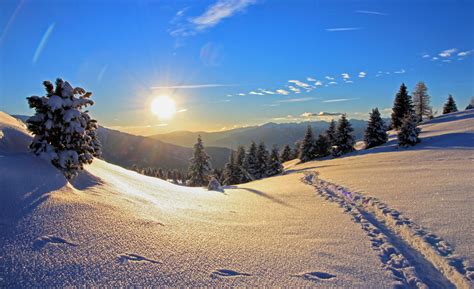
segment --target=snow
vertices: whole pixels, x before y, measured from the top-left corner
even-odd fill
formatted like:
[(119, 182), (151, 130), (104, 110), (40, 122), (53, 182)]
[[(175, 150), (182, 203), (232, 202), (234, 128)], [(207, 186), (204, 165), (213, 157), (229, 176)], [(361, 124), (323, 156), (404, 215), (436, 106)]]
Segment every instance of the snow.
[[(384, 215), (370, 205), (388, 208), (410, 218), (410, 224), (417, 224), (443, 238), (433, 238), (433, 244), (440, 245), (444, 238), (452, 246), (445, 246), (471, 261), (472, 203), (472, 133), (474, 110), (469, 115), (461, 113), (437, 119), (423, 126), (422, 143), (410, 149), (397, 149), (394, 138), (384, 147), (337, 159), (298, 164), (294, 161), (285, 164), (287, 174), (240, 185), (224, 187), (224, 192), (180, 186), (133, 172), (97, 159), (69, 183), (59, 171), (50, 164), (28, 152), (26, 148), (31, 138), (19, 122), (0, 111), (0, 200), (0, 287), (77, 286), (272, 286), (361, 287), (393, 287), (409, 281), (423, 285), (428, 277), (421, 278), (404, 254), (413, 253), (415, 259), (434, 264), (432, 259), (419, 257), (423, 253), (409, 244), (404, 247), (403, 234), (395, 224), (378, 221)], [(374, 196), (366, 206), (354, 204), (336, 194), (339, 190), (343, 196)], [(347, 208), (359, 208), (367, 223), (356, 223)], [(425, 272), (449, 285), (445, 274), (438, 273), (434, 265)], [(320, 172), (316, 183), (304, 176)], [(399, 268), (405, 277), (396, 276), (392, 268)], [(373, 245), (375, 239), (383, 241), (379, 248)]]

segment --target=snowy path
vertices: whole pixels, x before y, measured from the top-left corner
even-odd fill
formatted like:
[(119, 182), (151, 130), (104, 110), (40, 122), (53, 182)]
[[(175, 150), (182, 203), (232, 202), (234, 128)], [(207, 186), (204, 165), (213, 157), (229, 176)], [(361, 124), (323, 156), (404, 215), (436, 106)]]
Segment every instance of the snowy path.
[(395, 278), (407, 286), (414, 288), (471, 288), (474, 275), (472, 268), (466, 268), (461, 259), (457, 258), (452, 247), (443, 240), (435, 235), (428, 232), (407, 218), (402, 217), (400, 213), (374, 198), (351, 192), (337, 185), (319, 179), (317, 173), (312, 172), (304, 175), (303, 182), (316, 187), (318, 194), (327, 200), (338, 203), (346, 213), (351, 215), (353, 221), (360, 224), (362, 228), (371, 238), (372, 248), (377, 251), (384, 268), (392, 272)]

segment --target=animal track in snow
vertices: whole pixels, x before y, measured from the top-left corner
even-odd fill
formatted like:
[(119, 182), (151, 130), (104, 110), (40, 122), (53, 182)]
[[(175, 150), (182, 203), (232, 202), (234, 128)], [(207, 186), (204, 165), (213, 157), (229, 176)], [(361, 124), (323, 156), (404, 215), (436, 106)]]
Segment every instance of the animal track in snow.
[(64, 244), (72, 246), (77, 246), (77, 244), (71, 242), (64, 239), (63, 238), (51, 235), (45, 235), (47, 236), (42, 236), (36, 239), (33, 243), (33, 249), (36, 250), (40, 250), (46, 246), (48, 244)]
[(317, 282), (317, 281), (333, 279), (337, 276), (329, 273), (317, 271), (313, 271), (315, 272), (310, 272), (292, 275), (292, 276), (296, 277), (300, 277), (310, 281)]
[(155, 264), (161, 264), (161, 262), (156, 260), (150, 259), (140, 255), (131, 253), (130, 254), (126, 253), (128, 254), (122, 254), (117, 257), (118, 262), (122, 264), (126, 264), (130, 262), (147, 262)]
[(245, 273), (240, 272), (228, 269), (219, 269), (211, 273), (211, 276), (214, 277), (228, 277), (245, 276), (251, 276), (251, 274)]

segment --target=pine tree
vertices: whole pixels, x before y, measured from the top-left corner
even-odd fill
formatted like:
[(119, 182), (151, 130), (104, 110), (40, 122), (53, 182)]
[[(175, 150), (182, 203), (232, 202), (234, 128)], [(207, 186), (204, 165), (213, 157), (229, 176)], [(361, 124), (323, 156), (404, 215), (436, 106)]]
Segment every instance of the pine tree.
[(247, 182), (251, 180), (247, 175), (247, 173), (245, 169), (245, 163), (246, 155), (245, 148), (242, 146), (238, 146), (236, 153), (235, 162), (236, 167), (237, 171), (238, 179), (237, 183), (243, 183)]
[(364, 136), (364, 140), (366, 144), (366, 149), (373, 147), (386, 143), (388, 139), (387, 130), (383, 120), (377, 107), (371, 111), (369, 116), (369, 120), (365, 132)]
[(329, 143), (331, 147), (335, 145), (336, 141), (336, 123), (334, 119), (332, 119), (326, 132), (326, 135)]
[(474, 109), (474, 97), (471, 97), (470, 102), (466, 108), (464, 109), (467, 110)]
[(432, 109), (430, 105), (430, 97), (427, 92), (428, 89), (424, 82), (420, 81), (421, 82), (418, 82), (413, 93), (413, 105), (415, 114), (418, 118), (420, 122), (423, 121), (423, 118), (428, 119), (432, 117)]
[(308, 125), (307, 128), (303, 141), (302, 140), (299, 154), (299, 158), (302, 162), (306, 162), (311, 160), (315, 158), (315, 152), (314, 139), (312, 129), (310, 125)]
[(294, 145), (294, 147), (292, 151), (292, 158), (295, 159), (299, 158), (300, 150), (302, 141), (300, 140), (301, 141), (296, 141)]
[(231, 152), (229, 160), (229, 162), (225, 165), (223, 173), (223, 184), (225, 185), (229, 185), (238, 184), (240, 180), (239, 176), (240, 170), (236, 163), (236, 159), (235, 158), (236, 154), (233, 152)]
[(331, 148), (329, 140), (327, 136), (323, 134), (319, 134), (318, 138), (315, 143), (315, 147), (316, 157), (321, 158), (329, 155), (330, 154), (330, 150)]
[(46, 95), (41, 97), (37, 96), (32, 96), (27, 98), (30, 108), (35, 108), (35, 115), (26, 120), (28, 129), (34, 136), (33, 140), (29, 147), (33, 153), (47, 159), (64, 174), (67, 179), (71, 179), (77, 175), (79, 170), (82, 170), (84, 165), (92, 163), (94, 157), (99, 157), (101, 153), (101, 148), (96, 131), (98, 127), (97, 122), (89, 116), (88, 111), (81, 111), (84, 107), (95, 104), (90, 98), (92, 94), (79, 87), (73, 88), (68, 82), (58, 78), (56, 81), (56, 87), (49, 81), (43, 81), (46, 91)]
[(194, 151), (193, 158), (190, 159), (190, 165), (188, 170), (189, 178), (189, 186), (204, 186), (208, 183), (210, 170), (211, 172), (210, 158), (207, 154), (204, 149), (203, 143), (200, 134), (197, 139), (197, 143), (194, 146)]
[(271, 151), (271, 152), (267, 168), (267, 172), (266, 175), (269, 176), (273, 176), (279, 174), (283, 172), (283, 167), (280, 160), (278, 147), (274, 146)]
[(403, 118), (402, 122), (402, 126), (401, 124), (400, 130), (397, 135), (398, 139), (398, 142), (399, 146), (403, 146), (405, 147), (409, 146), (413, 146), (421, 141), (418, 137), (420, 130), (417, 126), (417, 118), (413, 113), (409, 113)]
[(345, 114), (343, 114), (339, 120), (336, 132), (336, 146), (332, 152), (334, 156), (339, 156), (346, 153), (352, 152), (354, 149), (355, 140), (353, 134), (353, 129)]
[(257, 174), (259, 167), (257, 156), (257, 146), (255, 142), (252, 142), (247, 153), (244, 161), (244, 165), (243, 167), (244, 171), (248, 178), (253, 179), (257, 178)]
[(263, 141), (259, 143), (257, 150), (257, 158), (258, 168), (256, 172), (255, 177), (258, 179), (267, 177), (267, 167), (269, 160), (270, 156)]
[(292, 153), (291, 149), (289, 145), (285, 145), (285, 146), (281, 154), (281, 162), (286, 162), (292, 159)]
[(392, 123), (391, 124), (392, 128), (399, 130), (402, 120), (407, 113), (413, 113), (413, 106), (411, 98), (408, 94), (407, 89), (404, 83), (402, 83), (398, 92), (395, 98), (391, 118)]
[(456, 112), (458, 111), (457, 106), (451, 94), (448, 97), (447, 101), (444, 106), (443, 109), (443, 114), (452, 113), (452, 112)]

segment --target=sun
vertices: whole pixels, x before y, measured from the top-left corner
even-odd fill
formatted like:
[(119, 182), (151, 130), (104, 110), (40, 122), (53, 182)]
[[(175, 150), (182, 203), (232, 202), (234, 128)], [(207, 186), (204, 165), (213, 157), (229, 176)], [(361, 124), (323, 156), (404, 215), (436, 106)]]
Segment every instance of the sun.
[(151, 103), (151, 111), (161, 119), (169, 119), (173, 117), (173, 116), (176, 112), (176, 105), (174, 100), (168, 96), (166, 95), (161, 95), (163, 96), (156, 97)]

